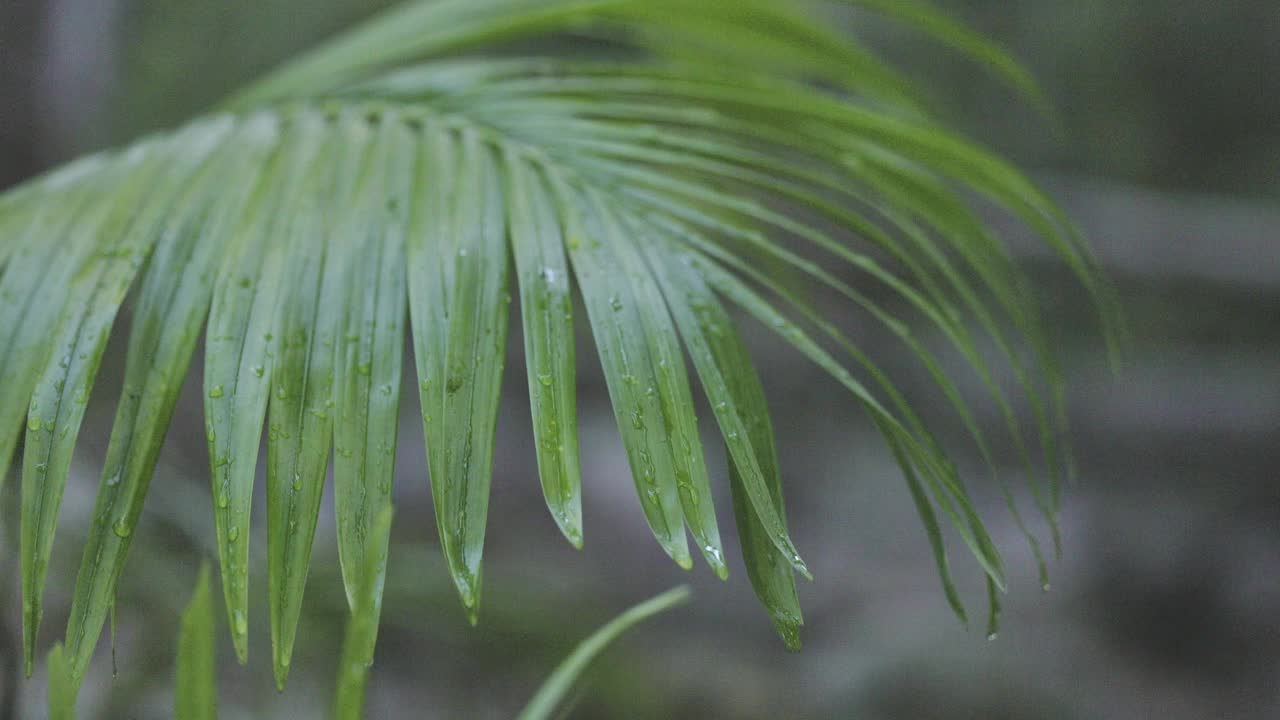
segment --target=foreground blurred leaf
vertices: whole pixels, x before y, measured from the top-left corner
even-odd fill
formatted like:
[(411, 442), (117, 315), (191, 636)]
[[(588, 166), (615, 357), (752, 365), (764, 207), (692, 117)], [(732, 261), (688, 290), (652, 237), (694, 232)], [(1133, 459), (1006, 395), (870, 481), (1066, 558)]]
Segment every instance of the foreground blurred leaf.
[(176, 664), (175, 706), (174, 715), (175, 720), (213, 720), (217, 717), (216, 649), (214, 627), (214, 613), (210, 590), (210, 574), (207, 564), (201, 567), (194, 593), (181, 617)]
[(75, 720), (76, 689), (69, 662), (64, 653), (63, 645), (60, 643), (55, 645), (49, 653), (47, 660), (49, 720)]
[(571, 654), (560, 664), (518, 716), (519, 720), (547, 720), (553, 717), (556, 709), (568, 694), (573, 685), (588, 668), (593, 660), (611, 643), (624, 633), (645, 620), (688, 601), (691, 596), (690, 588), (681, 586), (629, 609), (579, 644)]
[[(381, 572), (362, 573), (360, 586), (356, 591), (347, 624), (339, 666), (333, 710), (335, 720), (358, 720), (362, 718), (369, 670), (373, 663), (381, 603)], [(387, 559), (387, 545), (378, 539), (389, 536), (392, 519), (392, 509), (388, 506), (381, 511), (372, 528), (364, 559), (366, 568), (385, 570)]]

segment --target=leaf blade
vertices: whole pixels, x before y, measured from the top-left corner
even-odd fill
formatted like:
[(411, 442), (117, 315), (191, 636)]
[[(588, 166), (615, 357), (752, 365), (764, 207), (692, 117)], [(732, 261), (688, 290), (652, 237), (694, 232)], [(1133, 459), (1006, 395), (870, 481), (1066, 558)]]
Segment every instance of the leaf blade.
[(283, 690), (288, 676), (333, 441), (334, 371), (334, 347), (337, 339), (339, 304), (322, 301), (326, 297), (340, 297), (344, 289), (340, 248), (332, 248), (325, 220), (325, 190), (343, 196), (330, 177), (340, 175), (341, 152), (335, 148), (337, 133), (330, 132), (327, 147), (317, 166), (311, 188), (304, 194), (290, 229), (290, 251), (284, 267), (293, 269), (292, 286), (297, 290), (283, 298), (279, 348), (273, 370), (274, 391), (269, 404), (267, 494), (268, 590), (274, 674), (278, 690)]
[[(338, 529), (339, 557), (349, 605), (353, 605), (370, 572), (379, 601), (385, 578), (385, 565), (370, 566), (366, 561), (370, 546), (385, 548), (390, 540), (377, 519), (391, 505), (398, 427), (405, 316), (404, 225), (410, 154), (403, 152), (406, 132), (395, 116), (384, 117), (378, 127), (367, 131), (372, 135), (354, 192), (355, 208), (339, 232), (348, 238), (351, 251), (340, 260), (346, 273), (341, 332), (334, 346), (335, 401), (334, 444), (335, 511)], [(356, 115), (345, 120), (359, 127), (365, 119)]]
[[(209, 307), (218, 244), (207, 239), (227, 234), (246, 202), (248, 192), (266, 155), (276, 142), (278, 127), (270, 118), (258, 117), (241, 123), (237, 131), (238, 142), (229, 145), (218, 171), (205, 187), (226, 191), (224, 181), (228, 176), (251, 181), (236, 184), (198, 211), (187, 232), (176, 234), (158, 248), (140, 292), (126, 362), (124, 390), (117, 410), (91, 523), (77, 576), (66, 634), (66, 648), (77, 685), (83, 677), (107, 615), (174, 406)], [(162, 266), (173, 272), (157, 271)]]
[(279, 314), (280, 299), (293, 291), (284, 267), (285, 247), (272, 239), (290, 214), (316, 154), (318, 130), (313, 123), (302, 122), (292, 127), (270, 161), (241, 222), (233, 235), (217, 277), (207, 326), (204, 381), (205, 409), (214, 518), (223, 591), (229, 626), (238, 658), (242, 664), (248, 661), (248, 592), (250, 521), (254, 485), (280, 327)]
[(512, 244), (517, 267), (524, 331), (527, 372), (540, 477), (546, 502), (563, 534), (575, 547), (582, 548), (581, 474), (578, 457), (573, 311), (569, 282), (570, 274), (563, 244), (563, 230), (542, 180), (523, 160), (511, 154), (506, 158), (509, 186)]
[(606, 647), (624, 633), (639, 623), (688, 601), (692, 594), (687, 586), (681, 586), (629, 609), (582, 642), (556, 669), (518, 716), (518, 720), (546, 720), (553, 717), (557, 706), (562, 702), (576, 680)]
[(622, 270), (615, 243), (603, 241), (609, 231), (595, 202), (589, 202), (558, 177), (551, 178), (567, 229), (569, 256), (593, 331), (616, 419), (641, 505), (653, 534), (665, 552), (683, 568), (692, 568), (688, 547), (670, 447), (663, 434), (663, 411), (656, 389), (657, 380), (648, 348), (643, 342), (643, 327), (635, 309), (638, 304), (629, 278)]
[[(794, 581), (794, 558), (798, 556), (787, 533), (778, 459), (764, 393), (758, 376), (731, 318), (704, 280), (670, 247), (651, 242), (647, 248), (650, 261), (662, 269), (654, 274), (662, 281), (667, 299), (719, 423), (729, 457), (730, 484), (742, 551), (750, 582), (789, 649), (799, 649), (799, 631), (804, 621)], [(786, 539), (778, 542), (778, 525)]]
[[(72, 454), (109, 334), (125, 295), (162, 232), (174, 232), (176, 226), (164, 216), (192, 174), (200, 169), (213, 146), (229, 129), (229, 122), (214, 122), (180, 133), (150, 161), (149, 171), (136, 175), (101, 222), (86, 229), (82, 240), (84, 264), (69, 287), (63, 311), (52, 334), (52, 353), (32, 394), (25, 446), (22, 490), (21, 537), (23, 592), (23, 639), (28, 675), (34, 665), (36, 637), (42, 613), (42, 596), (63, 493), (71, 467)], [(151, 193), (136, 212), (131, 208), (147, 191)]]
[(215, 720), (217, 713), (216, 645), (214, 627), (214, 612), (210, 589), (210, 568), (205, 562), (201, 568), (193, 595), (181, 616), (176, 664), (175, 704), (174, 713), (175, 720)]
[(69, 660), (66, 656), (63, 645), (59, 643), (52, 648), (47, 657), (48, 695), (49, 720), (76, 720), (76, 683), (73, 676)]
[(481, 586), (481, 562), (488, 507), (500, 388), (505, 358), (509, 313), (507, 220), (500, 196), (497, 168), (490, 152), (473, 134), (462, 137), (459, 149), (463, 194), (453, 221), (457, 247), (455, 256), (444, 255), (444, 262), (453, 266), (453, 280), (449, 295), (449, 309), (441, 418), (444, 430), (444, 448), (441, 458), (445, 531), (451, 535), (449, 547), (455, 582), (472, 623), (477, 621)]

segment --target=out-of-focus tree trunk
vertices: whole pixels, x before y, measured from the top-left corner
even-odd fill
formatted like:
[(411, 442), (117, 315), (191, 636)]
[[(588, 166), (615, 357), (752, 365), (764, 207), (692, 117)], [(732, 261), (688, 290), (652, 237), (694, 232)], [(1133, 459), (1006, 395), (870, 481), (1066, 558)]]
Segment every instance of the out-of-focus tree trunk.
[(0, 99), (0, 188), (6, 187), (42, 169), (107, 142), (103, 111), (115, 80), (115, 62), (118, 39), (116, 32), (122, 4), (119, 0), (26, 0), (0, 3)]
[(121, 0), (46, 0), (40, 41), (36, 103), (49, 156), (45, 160), (50, 164), (65, 161), (111, 142), (105, 115), (116, 80)]
[(0, 2), (0, 188), (6, 187), (30, 174), (38, 165), (36, 143), (32, 141), (36, 133), (35, 113), (33, 100), (35, 93), (35, 77), (31, 70), (34, 64), (38, 48), (37, 30), (43, 7), (43, 2)]

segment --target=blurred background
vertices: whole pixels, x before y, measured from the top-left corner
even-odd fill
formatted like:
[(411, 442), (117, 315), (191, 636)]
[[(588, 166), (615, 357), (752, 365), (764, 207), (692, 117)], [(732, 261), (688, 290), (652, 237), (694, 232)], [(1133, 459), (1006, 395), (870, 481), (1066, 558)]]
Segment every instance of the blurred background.
[[(1065, 495), (1062, 552), (1047, 593), (996, 492), (980, 491), (986, 518), (1012, 569), (1003, 630), (995, 642), (961, 625), (947, 609), (909, 495), (873, 430), (831, 380), (746, 323), (775, 414), (794, 536), (818, 579), (801, 587), (807, 623), (803, 653), (785, 653), (737, 564), (724, 584), (702, 567), (687, 575), (668, 562), (643, 524), (588, 336), (579, 345), (587, 549), (578, 553), (561, 540), (539, 495), (518, 336), (506, 380), (486, 563), (486, 595), (480, 627), (466, 625), (438, 551), (414, 398), (406, 398), (401, 435), (397, 523), (378, 658), (370, 685), (369, 718), (504, 718), (512, 716), (571, 646), (623, 608), (680, 582), (695, 586), (695, 602), (625, 638), (592, 669), (568, 718), (1180, 719), (1280, 717), (1280, 81), (1280, 3), (1266, 0), (943, 0), (941, 5), (1004, 43), (1035, 72), (1058, 112), (1050, 122), (978, 71), (899, 29), (867, 19), (859, 31), (932, 86), (935, 106), (968, 135), (1008, 155), (1042, 181), (1085, 228), (1123, 297), (1135, 337), (1130, 361), (1119, 378), (1111, 374), (1087, 302), (1062, 268), (1011, 222), (1007, 237), (1042, 289), (1045, 315), (1067, 366), (1081, 480)], [(178, 123), (281, 59), (387, 4), (382, 0), (8, 0), (0, 3), (0, 188), (91, 149)], [(159, 467), (121, 589), (114, 652), (104, 640), (80, 701), (83, 718), (160, 718), (169, 716), (177, 616), (213, 547), (199, 391), (189, 383)], [(251, 664), (240, 668), (221, 629), (221, 718), (321, 718), (329, 701), (346, 607), (338, 576), (331, 507), (322, 517), (290, 687), (278, 695), (270, 678), (263, 533), (258, 527)], [(118, 391), (124, 333), (117, 331), (91, 406), (61, 520), (45, 616), (45, 648), (60, 634)], [(9, 481), (0, 576), (0, 717), (44, 718), (44, 675), (17, 681), (16, 483)], [(930, 412), (963, 468), (982, 472), (954, 419)], [(973, 616), (983, 601), (977, 570), (958, 548), (953, 553)], [(888, 343), (875, 349), (886, 367), (916, 365)], [(900, 376), (925, 407), (932, 396), (925, 376)], [(727, 492), (723, 459), (710, 451), (713, 479)], [(986, 426), (1000, 423), (996, 410), (978, 406)]]

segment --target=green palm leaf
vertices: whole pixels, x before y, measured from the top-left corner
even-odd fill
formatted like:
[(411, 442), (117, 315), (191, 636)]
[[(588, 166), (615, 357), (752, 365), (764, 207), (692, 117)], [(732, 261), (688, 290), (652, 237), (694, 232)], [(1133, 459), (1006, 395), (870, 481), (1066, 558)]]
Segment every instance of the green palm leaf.
[[(518, 295), (541, 488), (554, 521), (575, 547), (584, 537), (576, 416), (573, 288), (582, 296), (644, 516), (663, 550), (685, 568), (693, 564), (685, 529), (717, 575), (728, 574), (684, 355), (687, 351), (728, 450), (734, 514), (751, 583), (788, 645), (798, 646), (802, 620), (793, 573), (809, 574), (787, 528), (780, 467), (760, 381), (735, 327), (730, 307), (760, 322), (833, 377), (867, 413), (897, 459), (935, 555), (947, 600), (965, 615), (948, 567), (944, 517), (987, 574), (994, 619), (1005, 566), (945, 450), (874, 355), (781, 277), (811, 282), (884, 327), (915, 356), (989, 462), (995, 447), (952, 375), (914, 329), (920, 322), (941, 333), (985, 387), (1026, 467), (1043, 464), (1049, 486), (1032, 477), (1031, 495), (1053, 530), (1066, 443), (1064, 389), (1027, 283), (969, 200), (981, 196), (1037, 231), (1074, 271), (1099, 307), (1112, 348), (1119, 344), (1113, 295), (1068, 217), (1014, 168), (942, 128), (928, 113), (927, 95), (860, 43), (832, 29), (828, 13), (850, 5), (884, 14), (937, 37), (1033, 95), (1026, 73), (997, 48), (925, 4), (854, 0), (438, 0), (407, 3), (289, 63), (186, 128), (86, 159), (0, 195), (0, 463), (10, 462), (26, 412), (23, 470), (23, 612), (28, 663), (34, 658), (42, 589), (71, 454), (112, 324), (129, 290), (137, 285), (122, 392), (65, 636), (69, 682), (79, 684), (105, 621), (180, 387), (203, 329), (212, 503), (229, 625), (239, 658), (247, 656), (250, 507), (262, 428), (266, 423), (269, 609), (275, 676), (282, 687), (288, 672), (330, 452), (334, 457), (339, 554), (350, 606), (362, 616), (360, 660), (372, 656), (388, 538), (404, 343), (413, 346), (437, 525), (448, 566), (469, 619), (478, 619), (492, 460), (512, 295)], [(994, 378), (1003, 363), (1034, 416), (1035, 441), (1025, 439), (1014, 396)], [(590, 40), (588, 52), (529, 51), (528, 39)], [(995, 478), (1038, 558), (1042, 554), (1011, 490)]]

